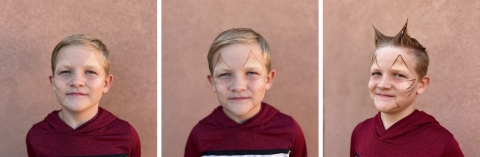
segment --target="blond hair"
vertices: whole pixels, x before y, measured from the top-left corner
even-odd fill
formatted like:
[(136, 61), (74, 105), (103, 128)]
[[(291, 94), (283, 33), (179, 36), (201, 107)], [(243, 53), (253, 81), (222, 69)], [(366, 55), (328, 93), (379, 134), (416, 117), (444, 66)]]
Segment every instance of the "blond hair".
[(416, 59), (416, 63), (415, 70), (418, 74), (419, 78), (423, 78), (427, 73), (429, 62), (429, 58), (425, 47), (424, 47), (414, 38), (412, 38), (408, 35), (407, 30), (408, 18), (407, 21), (401, 31), (395, 36), (394, 37), (386, 36), (380, 32), (374, 27), (375, 33), (375, 43), (376, 49), (373, 53), (372, 56), (372, 61), (373, 61), (376, 51), (377, 50), (384, 47), (396, 47), (405, 48), (413, 52)]
[(101, 52), (103, 57), (104, 65), (104, 70), (106, 74), (106, 77), (109, 73), (109, 53), (107, 48), (106, 45), (101, 42), (101, 40), (91, 35), (83, 34), (76, 34), (68, 37), (67, 37), (58, 43), (52, 52), (51, 61), (51, 65), (52, 73), (55, 73), (56, 63), (56, 58), (60, 50), (61, 49), (68, 46), (75, 45), (80, 45), (90, 47), (95, 49)]
[(210, 46), (207, 57), (209, 66), (210, 73), (213, 74), (213, 57), (216, 52), (220, 49), (228, 45), (235, 44), (249, 44), (258, 45), (262, 51), (262, 55), (267, 69), (267, 73), (271, 71), (271, 58), (269, 44), (260, 34), (249, 28), (234, 28), (223, 32), (218, 35)]

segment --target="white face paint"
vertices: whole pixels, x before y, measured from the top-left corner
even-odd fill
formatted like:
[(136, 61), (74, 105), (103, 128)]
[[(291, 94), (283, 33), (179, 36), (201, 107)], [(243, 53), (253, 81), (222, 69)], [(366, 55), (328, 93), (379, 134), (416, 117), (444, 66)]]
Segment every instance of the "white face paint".
[(388, 112), (404, 108), (412, 104), (416, 96), (416, 92), (415, 90), (418, 85), (418, 75), (414, 69), (415, 59), (412, 54), (407, 53), (405, 49), (389, 47), (385, 47), (376, 51), (371, 69), (371, 75), (368, 87), (369, 87), (371, 96), (377, 109), (382, 112)]
[(260, 105), (266, 90), (270, 88), (271, 82), (267, 81), (268, 75), (265, 65), (265, 61), (261, 59), (262, 53), (258, 45), (238, 44), (232, 44), (219, 49), (215, 55), (216, 60), (211, 79), (214, 90), (220, 103), (223, 107), (226, 115), (235, 120), (245, 120), (256, 114), (260, 109)]
[(57, 99), (64, 109), (74, 112), (79, 112), (97, 105), (103, 93), (107, 92), (109, 87), (105, 87), (106, 74), (103, 67), (104, 67), (103, 58), (100, 52), (92, 48), (79, 45), (75, 45), (73, 46), (68, 46), (63, 48), (58, 51), (56, 68), (54, 73), (52, 82)]

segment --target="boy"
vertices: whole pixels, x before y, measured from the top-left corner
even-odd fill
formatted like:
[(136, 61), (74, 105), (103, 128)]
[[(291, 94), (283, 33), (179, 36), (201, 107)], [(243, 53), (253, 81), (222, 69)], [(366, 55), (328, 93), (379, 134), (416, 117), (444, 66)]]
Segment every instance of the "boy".
[(421, 111), (415, 110), (414, 101), (416, 96), (426, 91), (430, 81), (430, 77), (426, 76), (429, 60), (426, 50), (416, 39), (410, 37), (407, 33), (407, 21), (402, 30), (394, 37), (385, 36), (375, 28), (375, 41), (376, 49), (372, 55), (372, 63), (370, 73), (370, 80), (368, 86), (372, 100), (379, 113), (374, 117), (366, 120), (357, 125), (352, 134), (350, 156), (432, 156), (446, 156), (453, 157), (464, 156), (457, 142), (452, 134), (438, 123), (435, 118)]
[(99, 106), (99, 102), (103, 93), (107, 93), (113, 81), (113, 77), (109, 72), (109, 56), (107, 48), (99, 39), (89, 35), (78, 34), (67, 37), (57, 44), (52, 53), (51, 63), (52, 73), (49, 79), (58, 101), (63, 108), (58, 111), (54, 111), (48, 115), (44, 120), (32, 126), (26, 137), (28, 155), (32, 157), (35, 156), (93, 156), (140, 157), (140, 143), (138, 135), (135, 129), (127, 122), (119, 119), (111, 113)]
[(282, 113), (273, 107), (267, 104), (262, 102), (265, 93), (271, 86), (275, 75), (275, 71), (271, 69), (270, 49), (267, 42), (262, 36), (251, 29), (247, 28), (237, 28), (222, 32), (212, 43), (207, 57), (209, 65), (210, 73), (208, 79), (221, 105), (214, 110), (211, 114), (199, 122), (192, 130), (188, 139), (185, 150), (185, 157), (211, 156), (253, 156), (302, 157), (307, 156), (305, 140), (300, 127), (293, 118)]

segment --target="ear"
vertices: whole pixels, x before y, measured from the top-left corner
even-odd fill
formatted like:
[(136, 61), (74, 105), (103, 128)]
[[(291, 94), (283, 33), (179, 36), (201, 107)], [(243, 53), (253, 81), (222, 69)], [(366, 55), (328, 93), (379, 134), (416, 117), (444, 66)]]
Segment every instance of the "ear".
[(53, 89), (53, 91), (56, 91), (55, 84), (54, 86), (53, 80), (53, 76), (49, 76), (49, 81)]
[(266, 90), (270, 89), (273, 83), (273, 81), (275, 77), (276, 73), (275, 70), (271, 70), (268, 74), (267, 76), (267, 80), (265, 88)]
[(107, 93), (113, 82), (114, 77), (112, 76), (114, 75), (109, 74), (109, 75), (105, 77), (103, 91), (103, 93)]
[(209, 82), (210, 83), (212, 87), (214, 92), (216, 92), (216, 90), (213, 80), (214, 79), (210, 76), (212, 75), (208, 75), (207, 77)]
[(424, 76), (419, 82), (419, 85), (417, 90), (417, 94), (421, 94), (426, 91), (427, 88), (430, 82), (430, 78), (428, 76)]

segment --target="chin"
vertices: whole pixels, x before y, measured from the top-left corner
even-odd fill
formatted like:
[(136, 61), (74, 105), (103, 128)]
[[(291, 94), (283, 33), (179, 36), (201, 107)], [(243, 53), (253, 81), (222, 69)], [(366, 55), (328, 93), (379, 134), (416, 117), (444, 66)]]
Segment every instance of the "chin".
[(229, 103), (223, 106), (226, 109), (231, 113), (235, 115), (240, 116), (248, 114), (250, 111), (254, 110), (257, 106), (250, 102), (246, 103)]
[(397, 104), (395, 103), (375, 103), (375, 106), (378, 111), (383, 112), (390, 112), (395, 110), (395, 109), (399, 108)]
[(95, 104), (89, 103), (71, 103), (67, 104), (61, 104), (64, 109), (67, 110), (71, 112), (80, 112), (90, 109), (95, 106)]

